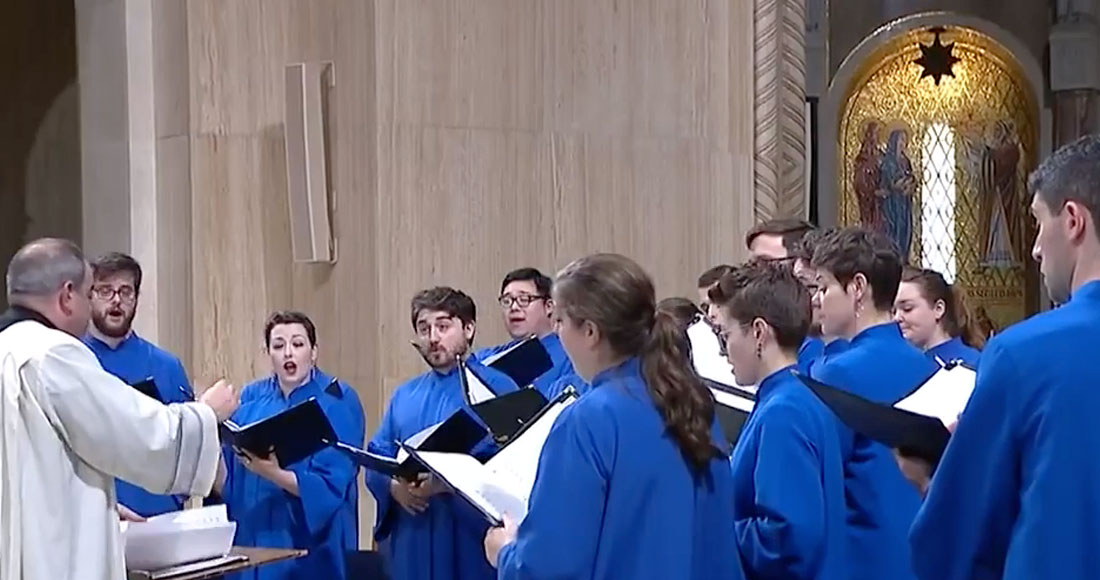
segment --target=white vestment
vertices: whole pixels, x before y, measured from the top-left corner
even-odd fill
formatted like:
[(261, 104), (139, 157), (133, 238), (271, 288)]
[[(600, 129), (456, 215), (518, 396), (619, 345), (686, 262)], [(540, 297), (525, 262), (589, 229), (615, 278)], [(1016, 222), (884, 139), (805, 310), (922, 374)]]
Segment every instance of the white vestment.
[(122, 580), (126, 577), (116, 504), (114, 477), (120, 478), (159, 494), (208, 495), (214, 481), (219, 457), (216, 416), (208, 406), (196, 403), (166, 405), (147, 397), (103, 370), (94, 354), (76, 338), (33, 321), (21, 321), (0, 332), (0, 580)]

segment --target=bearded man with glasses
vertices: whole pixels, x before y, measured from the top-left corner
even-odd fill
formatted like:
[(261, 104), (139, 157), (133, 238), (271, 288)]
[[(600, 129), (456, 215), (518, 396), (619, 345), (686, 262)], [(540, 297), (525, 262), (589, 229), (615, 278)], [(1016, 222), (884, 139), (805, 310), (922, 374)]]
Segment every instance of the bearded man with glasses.
[[(107, 254), (92, 262), (93, 280), (91, 300), (92, 310), (91, 324), (83, 340), (96, 356), (104, 369), (132, 386), (151, 379), (163, 403), (186, 402), (194, 399), (186, 371), (177, 357), (140, 337), (133, 331), (132, 326), (136, 313), (142, 278), (142, 270), (138, 262), (129, 255), (115, 252)], [(119, 479), (116, 483), (118, 503), (127, 508), (123, 513), (133, 520), (182, 509), (186, 498), (179, 496), (157, 495)]]

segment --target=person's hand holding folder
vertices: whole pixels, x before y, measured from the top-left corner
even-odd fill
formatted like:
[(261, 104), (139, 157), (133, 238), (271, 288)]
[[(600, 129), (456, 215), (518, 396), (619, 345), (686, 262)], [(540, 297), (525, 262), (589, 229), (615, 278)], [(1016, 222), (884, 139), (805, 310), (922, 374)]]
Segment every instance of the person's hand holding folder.
[(390, 488), (391, 497), (411, 515), (417, 515), (424, 512), (428, 508), (430, 497), (448, 491), (446, 487), (430, 474), (420, 473), (414, 481), (396, 477), (391, 479)]
[[(924, 459), (906, 454), (898, 449), (893, 449), (894, 456), (900, 470), (907, 480), (915, 486), (923, 497), (927, 494), (928, 488), (931, 482), (934, 469), (931, 463)], [(958, 422), (958, 419), (947, 426), (948, 431), (953, 434)]]
[(517, 533), (517, 525), (510, 515), (504, 514), (503, 519), (504, 521), (503, 526), (494, 527), (489, 529), (484, 540), (484, 545), (487, 561), (496, 569), (500, 551), (505, 546), (515, 541)]

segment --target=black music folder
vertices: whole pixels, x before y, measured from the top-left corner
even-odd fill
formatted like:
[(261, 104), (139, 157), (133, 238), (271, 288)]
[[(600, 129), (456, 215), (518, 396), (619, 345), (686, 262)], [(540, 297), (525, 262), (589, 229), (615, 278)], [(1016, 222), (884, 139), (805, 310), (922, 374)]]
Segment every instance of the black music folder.
[(897, 450), (903, 455), (924, 459), (933, 467), (937, 465), (945, 450), (951, 435), (947, 425), (954, 421), (963, 410), (973, 389), (975, 372), (961, 365), (952, 365), (942, 369), (900, 401), (892, 405), (878, 403), (821, 382), (805, 374), (796, 372), (796, 376), (852, 430), (870, 439)]
[(159, 402), (164, 403), (158, 388), (153, 377), (149, 377), (130, 385), (135, 389), (149, 397)]
[(440, 453), (409, 448), (408, 453), (424, 466), (458, 496), (470, 504), (492, 525), (502, 525), (505, 513), (519, 522), (526, 516), (530, 493), (533, 487), (543, 446), (554, 423), (567, 406), (576, 401), (578, 396), (574, 389), (568, 387), (526, 424), (513, 438), (491, 457), (483, 462), (472, 456), (460, 453)]
[(471, 407), (488, 427), (494, 438), (499, 443), (507, 441), (513, 437), (529, 422), (536, 418), (539, 413), (547, 406), (548, 402), (545, 397), (535, 388), (528, 387), (484, 401)]
[(337, 439), (333, 428), (315, 398), (311, 398), (303, 402), (270, 417), (243, 426), (227, 421), (221, 424), (219, 432), (223, 444), (228, 444), (235, 448), (246, 450), (260, 457), (267, 457), (272, 447), (282, 467), (288, 466), (308, 457), (326, 446), (326, 441), (333, 441)]
[(755, 396), (750, 392), (723, 384), (703, 377), (704, 382), (711, 392), (715, 400), (715, 414), (723, 434), (731, 446), (736, 445), (743, 428), (755, 406), (756, 400)]
[(444, 421), (431, 426), (417, 433), (403, 442), (398, 442), (399, 448), (396, 458), (391, 458), (330, 439), (326, 443), (345, 453), (362, 467), (391, 476), (411, 480), (428, 471), (421, 463), (409, 455), (405, 448), (434, 452), (461, 453), (468, 453), (488, 435), (484, 427), (464, 409), (459, 409)]
[(553, 362), (546, 348), (537, 337), (533, 336), (523, 340), (503, 351), (485, 358), (481, 363), (494, 369), (510, 377), (518, 387), (525, 387), (530, 385), (540, 376), (553, 368)]

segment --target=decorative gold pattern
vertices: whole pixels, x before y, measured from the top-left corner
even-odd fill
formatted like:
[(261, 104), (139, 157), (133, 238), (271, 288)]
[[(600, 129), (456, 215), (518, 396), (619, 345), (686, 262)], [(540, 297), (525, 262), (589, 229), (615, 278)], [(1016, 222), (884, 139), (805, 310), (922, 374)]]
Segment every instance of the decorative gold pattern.
[(805, 8), (803, 0), (755, 0), (754, 7), (754, 177), (755, 189), (754, 206), (757, 221), (781, 217), (804, 217), (806, 207), (805, 190)]
[[(868, 222), (883, 205), (884, 183), (877, 172), (888, 151), (887, 137), (900, 128), (902, 147), (911, 165), (912, 187), (894, 186), (895, 198), (911, 201), (909, 261), (914, 265), (952, 263), (957, 273), (956, 284), (967, 292), (973, 310), (996, 329), (1033, 313), (1038, 307), (1037, 271), (1029, 255), (1033, 231), (1027, 212), (1026, 177), (1035, 166), (1038, 140), (1037, 106), (1020, 69), (1008, 51), (988, 37), (970, 29), (948, 28), (943, 36), (944, 42), (955, 42), (955, 77), (944, 77), (938, 88), (930, 78), (920, 79), (919, 42), (928, 43), (934, 35), (924, 30), (903, 34), (871, 55), (852, 85), (840, 122), (839, 221), (843, 224)], [(954, 154), (954, 176), (923, 156), (945, 159)], [(922, 239), (922, 231), (954, 231), (952, 239)], [(937, 191), (936, 200), (923, 207), (924, 195)], [(953, 207), (944, 207), (945, 195), (949, 191), (955, 201)], [(878, 222), (884, 230), (892, 228), (887, 221)]]

